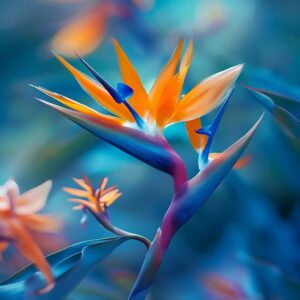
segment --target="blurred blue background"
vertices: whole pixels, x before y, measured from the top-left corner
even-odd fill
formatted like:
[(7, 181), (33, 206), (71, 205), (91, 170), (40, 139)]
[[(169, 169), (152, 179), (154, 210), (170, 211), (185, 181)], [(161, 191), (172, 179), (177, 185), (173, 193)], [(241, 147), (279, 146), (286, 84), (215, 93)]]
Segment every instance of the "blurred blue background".
[[(87, 174), (96, 185), (103, 176), (108, 176), (110, 183), (118, 186), (124, 195), (111, 207), (111, 216), (116, 226), (153, 238), (172, 196), (172, 183), (170, 178), (99, 140), (34, 99), (39, 94), (27, 84), (40, 85), (95, 107), (91, 98), (82, 91), (74, 79), (54, 58), (51, 49), (57, 50), (80, 68), (80, 64), (72, 57), (74, 52), (83, 53), (88, 61), (110, 82), (115, 84), (121, 81), (111, 39), (115, 36), (131, 59), (146, 86), (150, 86), (173, 50), (180, 38), (194, 38), (195, 54), (183, 91), (188, 90), (206, 76), (240, 63), (246, 63), (240, 82), (267, 89), (276, 88), (293, 93), (293, 102), (287, 99), (277, 100), (299, 118), (300, 84), (299, 73), (300, 63), (299, 20), (300, 2), (296, 0), (190, 0), (186, 1), (124, 0), (120, 1), (72, 0), (12, 0), (1, 2), (0, 35), (1, 72), (0, 91), (1, 106), (0, 131), (1, 138), (0, 157), (1, 168), (0, 179), (1, 184), (12, 175), (24, 191), (51, 177), (55, 184), (45, 211), (57, 214), (64, 222), (61, 245), (96, 237), (106, 237), (112, 235), (98, 225), (91, 215), (85, 232), (80, 225), (80, 212), (73, 212), (62, 187), (73, 185), (72, 178)], [(244, 169), (232, 172), (200, 211), (176, 236), (169, 250), (148, 299), (192, 300), (197, 299), (300, 299), (300, 217), (299, 195), (300, 166), (299, 145), (286, 136), (268, 112), (246, 152), (252, 156), (252, 162)], [(145, 254), (145, 248), (133, 241), (118, 249), (89, 276), (68, 299), (126, 299)], [(239, 84), (228, 107), (213, 146), (215, 151), (222, 151), (247, 131), (264, 110)], [(190, 178), (197, 172), (197, 156), (187, 138), (184, 127), (180, 124), (166, 129), (166, 137), (185, 160)], [(0, 272), (5, 276), (17, 270), (24, 262), (14, 252), (6, 254)], [(94, 17), (94, 21), (81, 29), (77, 36), (71, 31), (70, 41), (74, 41), (72, 52), (65, 44), (68, 31), (64, 31), (79, 19), (84, 20)], [(90, 50), (86, 43), (78, 42), (79, 36), (93, 30), (97, 32), (88, 40), (95, 48)]]

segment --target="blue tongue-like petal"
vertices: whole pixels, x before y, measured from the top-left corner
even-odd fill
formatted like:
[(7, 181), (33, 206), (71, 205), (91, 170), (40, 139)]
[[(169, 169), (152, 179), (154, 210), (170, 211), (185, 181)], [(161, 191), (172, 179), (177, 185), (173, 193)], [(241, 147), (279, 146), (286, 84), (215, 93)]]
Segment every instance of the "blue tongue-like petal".
[(132, 97), (133, 93), (133, 89), (129, 86), (123, 83), (118, 83), (117, 87), (117, 91), (121, 98), (125, 100), (130, 99), (128, 98)]
[(145, 124), (143, 120), (134, 109), (126, 100), (132, 96), (133, 94), (133, 89), (127, 85), (123, 83), (119, 83), (117, 86), (117, 91), (101, 77), (85, 60), (78, 55), (77, 55), (79, 59), (85, 66), (93, 75), (96, 79), (96, 80), (102, 84), (102, 85), (117, 103), (121, 104), (122, 103), (125, 105), (135, 120), (139, 128), (143, 129), (145, 128)]
[(202, 165), (207, 163), (210, 151), (210, 146), (211, 148), (212, 141), (216, 133), (218, 127), (222, 118), (226, 108), (229, 100), (236, 86), (232, 86), (225, 96), (223, 102), (223, 103), (220, 109), (212, 123), (208, 126), (206, 126), (195, 131), (197, 132), (195, 133), (207, 135), (208, 139), (205, 147), (199, 157), (199, 170)]

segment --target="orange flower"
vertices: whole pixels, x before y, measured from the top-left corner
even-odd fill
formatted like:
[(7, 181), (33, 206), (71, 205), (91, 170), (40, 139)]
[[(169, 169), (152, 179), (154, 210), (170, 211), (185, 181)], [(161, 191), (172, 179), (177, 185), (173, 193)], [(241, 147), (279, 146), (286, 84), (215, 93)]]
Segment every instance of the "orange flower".
[(118, 14), (119, 7), (112, 3), (101, 2), (101, 3), (84, 12), (73, 18), (57, 32), (51, 41), (51, 47), (70, 57), (75, 57), (75, 50), (84, 56), (93, 52), (102, 42), (106, 34), (107, 24), (110, 17)]
[[(120, 191), (114, 186), (107, 188), (106, 187), (108, 179), (107, 177), (103, 178), (97, 190), (94, 190), (88, 178), (84, 177), (83, 179), (72, 178), (82, 189), (68, 188), (64, 188), (64, 191), (70, 194), (79, 198), (70, 198), (69, 201), (79, 204), (72, 209), (81, 210), (85, 207), (91, 210), (94, 214), (104, 213), (107, 207), (111, 205), (114, 201), (118, 199), (121, 195)], [(78, 199), (80, 198), (84, 198), (86, 199)]]
[[(175, 51), (160, 73), (149, 92), (146, 91), (138, 74), (127, 56), (116, 40), (114, 40), (114, 44), (119, 63), (121, 76), (123, 83), (119, 84), (116, 90), (107, 83), (82, 59), (81, 60), (101, 84), (92, 79), (87, 75), (78, 70), (60, 56), (55, 54), (57, 58), (70, 72), (75, 78), (84, 90), (89, 94), (101, 105), (116, 116), (112, 116), (100, 113), (80, 103), (40, 87), (36, 87), (37, 89), (71, 109), (90, 117), (115, 125), (139, 128), (148, 132), (161, 133), (166, 126), (180, 122), (186, 122), (197, 119), (207, 114), (221, 104), (227, 92), (232, 86), (241, 72), (243, 65), (238, 65), (221, 72), (215, 74), (205, 79), (199, 83), (190, 91), (181, 97), (182, 88), (192, 59), (193, 51), (193, 43), (190, 41), (180, 62), (181, 53), (184, 43), (180, 41)], [(143, 126), (139, 125), (143, 122)]]
[(43, 274), (47, 282), (47, 286), (39, 292), (44, 292), (50, 289), (54, 286), (54, 280), (51, 269), (39, 246), (33, 237), (33, 232), (56, 232), (60, 225), (58, 221), (48, 216), (35, 214), (45, 206), (50, 189), (52, 184), (50, 180), (20, 195), (18, 184), (16, 182), (10, 179), (0, 188), (0, 256), (10, 243), (13, 243), (20, 253), (27, 259), (36, 265), (36, 266)]

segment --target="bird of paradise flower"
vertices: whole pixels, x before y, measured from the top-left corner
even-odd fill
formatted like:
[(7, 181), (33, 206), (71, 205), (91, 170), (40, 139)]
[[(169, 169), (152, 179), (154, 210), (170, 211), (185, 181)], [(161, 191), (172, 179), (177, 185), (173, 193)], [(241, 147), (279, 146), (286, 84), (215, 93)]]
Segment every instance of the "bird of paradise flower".
[[(172, 56), (160, 73), (149, 92), (146, 91), (136, 71), (127, 56), (118, 43), (114, 41), (122, 78), (122, 82), (115, 89), (107, 82), (83, 59), (79, 57), (81, 61), (94, 77), (95, 81), (72, 66), (56, 53), (57, 58), (72, 74), (83, 88), (99, 103), (114, 115), (104, 114), (71, 99), (40, 87), (36, 88), (69, 108), (65, 108), (40, 99), (45, 103), (92, 133), (124, 151), (154, 167), (173, 176), (175, 192), (173, 198), (154, 239), (151, 243), (137, 279), (128, 298), (134, 300), (144, 299), (153, 281), (173, 237), (178, 230), (188, 221), (210, 196), (228, 173), (235, 166), (241, 166), (245, 164), (245, 159), (239, 160), (262, 118), (241, 138), (222, 153), (211, 153), (211, 145), (229, 100), (234, 90), (235, 83), (244, 65), (238, 65), (209, 77), (199, 83), (185, 95), (181, 97), (182, 88), (191, 62), (194, 42), (190, 41), (180, 61), (183, 44), (181, 40)], [(188, 181), (184, 162), (168, 143), (163, 134), (164, 128), (177, 122), (185, 122), (191, 143), (199, 154), (199, 173)], [(203, 127), (200, 118), (221, 105), (220, 109), (212, 123)], [(78, 182), (82, 187), (87, 188), (82, 182)], [(100, 200), (98, 211), (102, 208)]]
[(73, 178), (76, 184), (82, 189), (65, 187), (64, 191), (73, 196), (69, 201), (78, 204), (72, 208), (75, 210), (80, 210), (84, 213), (81, 220), (81, 224), (85, 226), (87, 221), (87, 217), (86, 210), (89, 210), (95, 217), (102, 226), (111, 232), (119, 236), (123, 236), (140, 241), (145, 244), (146, 247), (149, 248), (151, 243), (148, 239), (140, 235), (131, 233), (116, 227), (112, 224), (110, 216), (108, 210), (109, 206), (115, 202), (121, 195), (121, 193), (117, 187), (113, 186), (106, 188), (108, 180), (108, 178), (106, 177), (102, 179), (97, 189), (94, 189), (88, 177), (84, 176), (85, 177), (81, 179), (77, 178)]
[(103, 114), (91, 108), (71, 99), (40, 87), (36, 87), (37, 89), (71, 109), (67, 109), (45, 101), (41, 101), (57, 110), (101, 138), (154, 167), (170, 174), (175, 178), (175, 186), (179, 186), (184, 181), (186, 176), (183, 164), (177, 155), (169, 145), (163, 135), (164, 128), (177, 122), (186, 122), (187, 126), (192, 122), (207, 114), (221, 104), (229, 90), (235, 82), (242, 69), (243, 65), (238, 65), (204, 79), (185, 95), (181, 97), (182, 88), (192, 59), (194, 42), (190, 41), (179, 65), (180, 56), (184, 43), (180, 41), (172, 56), (160, 73), (149, 92), (146, 91), (137, 72), (117, 41), (113, 40), (118, 58), (122, 80), (115, 89), (109, 84), (85, 61), (81, 57), (80, 59), (92, 74), (95, 80), (78, 70), (57, 54), (55, 54), (58, 60), (68, 69), (85, 91), (91, 95), (97, 102), (114, 115)]

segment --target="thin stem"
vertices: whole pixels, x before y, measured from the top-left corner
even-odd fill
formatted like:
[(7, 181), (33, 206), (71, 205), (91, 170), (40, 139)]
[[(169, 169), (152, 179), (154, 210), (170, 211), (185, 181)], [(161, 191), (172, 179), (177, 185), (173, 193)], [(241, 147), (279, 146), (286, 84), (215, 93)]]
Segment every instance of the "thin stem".
[(112, 226), (110, 230), (111, 231), (120, 236), (126, 236), (136, 240), (139, 241), (143, 242), (147, 248), (148, 249), (150, 248), (151, 242), (150, 240), (143, 236), (126, 231), (123, 230), (117, 227), (113, 226)]
[(148, 250), (151, 244), (151, 241), (145, 237), (144, 236), (129, 232), (121, 229), (117, 227), (113, 226), (107, 217), (102, 217), (102, 219), (99, 215), (89, 208), (88, 207), (89, 210), (93, 215), (99, 222), (103, 227), (119, 236), (125, 236), (130, 238), (141, 242), (145, 245)]

